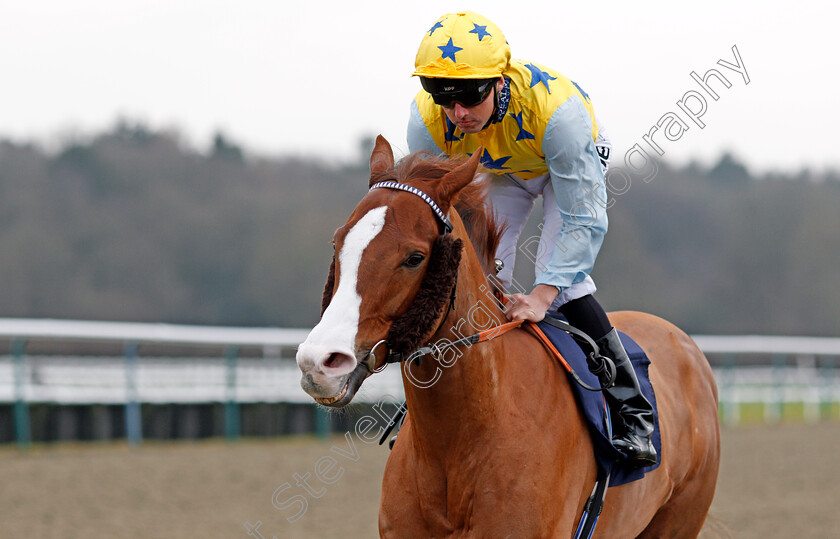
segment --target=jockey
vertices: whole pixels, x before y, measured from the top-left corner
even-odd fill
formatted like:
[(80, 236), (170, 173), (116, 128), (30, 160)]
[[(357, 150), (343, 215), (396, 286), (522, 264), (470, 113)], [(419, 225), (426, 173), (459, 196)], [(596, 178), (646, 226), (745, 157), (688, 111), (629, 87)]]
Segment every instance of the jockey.
[(422, 88), (412, 103), (407, 137), (410, 152), (425, 150), (435, 154), (469, 154), (483, 146), (480, 172), (490, 180), (489, 199), (497, 217), (506, 224), (496, 256), (504, 265), (497, 278), (507, 287), (512, 282), (517, 242), (537, 197), (542, 195), (544, 214), (538, 252), (528, 251), (537, 268), (534, 288), (529, 294), (514, 294), (505, 315), (511, 320), (524, 319), (539, 323), (547, 313), (561, 313), (572, 324), (595, 339), (602, 353), (614, 361), (617, 372), (614, 385), (603, 389), (614, 416), (621, 418), (614, 431), (614, 445), (639, 467), (656, 464), (656, 452), (650, 439), (653, 431), (653, 409), (641, 392), (632, 364), (605, 312), (593, 295), (597, 288), (590, 274), (607, 229), (605, 176), (611, 147), (602, 123), (597, 121), (590, 97), (576, 82), (540, 64), (511, 59), (510, 48), (499, 27), (480, 15), (470, 11), (442, 15), (426, 33), (416, 56), (414, 76), (419, 76)]

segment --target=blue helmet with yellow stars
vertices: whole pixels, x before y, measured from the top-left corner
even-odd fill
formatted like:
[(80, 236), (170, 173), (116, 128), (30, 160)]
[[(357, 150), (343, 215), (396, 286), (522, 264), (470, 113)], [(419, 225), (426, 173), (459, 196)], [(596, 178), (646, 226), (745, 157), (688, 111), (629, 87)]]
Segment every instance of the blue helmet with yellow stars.
[(416, 56), (414, 76), (451, 79), (484, 79), (497, 78), (508, 69), (511, 56), (510, 48), (501, 30), (493, 23), (479, 14), (469, 11), (445, 14), (426, 32)]

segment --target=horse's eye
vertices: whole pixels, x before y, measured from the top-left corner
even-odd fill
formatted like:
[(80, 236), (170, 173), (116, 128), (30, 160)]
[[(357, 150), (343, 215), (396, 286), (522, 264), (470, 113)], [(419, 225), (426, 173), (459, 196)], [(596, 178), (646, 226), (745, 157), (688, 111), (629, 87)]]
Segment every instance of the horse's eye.
[(423, 262), (425, 258), (421, 253), (412, 253), (403, 263), (403, 265), (410, 268), (415, 268), (419, 266)]

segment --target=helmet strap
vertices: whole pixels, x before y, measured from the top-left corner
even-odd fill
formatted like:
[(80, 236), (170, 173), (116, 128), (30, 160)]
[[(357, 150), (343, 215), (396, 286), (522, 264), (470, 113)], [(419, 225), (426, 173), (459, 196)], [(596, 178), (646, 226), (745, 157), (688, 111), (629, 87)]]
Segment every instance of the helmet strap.
[(492, 123), (494, 123), (499, 110), (499, 95), (495, 84), (493, 87), (494, 98), (493, 96), (494, 102), (494, 108), (491, 114), (486, 123), (482, 128), (482, 130), (488, 127)]

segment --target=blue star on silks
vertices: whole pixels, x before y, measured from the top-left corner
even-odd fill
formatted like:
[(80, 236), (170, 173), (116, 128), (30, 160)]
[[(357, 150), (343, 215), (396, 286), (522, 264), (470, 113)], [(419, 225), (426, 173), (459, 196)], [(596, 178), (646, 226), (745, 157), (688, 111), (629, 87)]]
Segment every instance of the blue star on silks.
[(489, 32), (485, 31), (487, 26), (481, 26), (474, 23), (474, 29), (468, 32), (477, 34), (480, 42), (485, 36), (493, 36)]
[(459, 141), (463, 139), (463, 135), (459, 136), (455, 135), (455, 131), (456, 127), (447, 116), (446, 121), (447, 130), (445, 134), (445, 141), (450, 142)]
[(443, 25), (442, 24), (443, 21), (438, 21), (432, 26), (428, 32), (430, 37), (434, 32), (436, 29), (441, 28), (442, 28)]
[(529, 132), (526, 131), (523, 127), (522, 112), (517, 113), (519, 114), (509, 113), (509, 114), (517, 123), (520, 130), (515, 140), (516, 141), (531, 139), (535, 139), (535, 136)]
[(531, 71), (532, 77), (530, 87), (533, 87), (539, 83), (543, 83), (550, 94), (550, 89), (548, 83), (549, 80), (555, 80), (556, 78), (549, 75), (547, 72), (543, 71), (533, 64), (527, 64), (524, 66)]
[(576, 82), (572, 81), (571, 80), (572, 83), (577, 89), (587, 102), (591, 102), (589, 96)]
[(503, 165), (513, 156), (505, 156), (498, 159), (494, 160), (487, 149), (485, 149), (483, 154), (480, 159), (481, 165), (485, 168), (493, 170), (501, 170), (508, 169), (510, 168)]
[(454, 46), (452, 38), (450, 38), (447, 44), (443, 46), (437, 46), (442, 52), (441, 58), (450, 58), (454, 62), (456, 62), (455, 57), (455, 53), (464, 49), (460, 47)]

